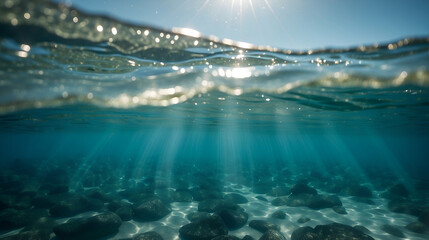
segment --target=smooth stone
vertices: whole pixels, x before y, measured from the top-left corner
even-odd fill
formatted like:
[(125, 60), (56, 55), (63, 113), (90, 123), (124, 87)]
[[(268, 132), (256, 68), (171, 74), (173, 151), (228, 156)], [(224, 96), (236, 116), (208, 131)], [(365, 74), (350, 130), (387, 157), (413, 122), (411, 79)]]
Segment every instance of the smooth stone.
[[(200, 178), (198, 182), (199, 182), (199, 188), (205, 190), (216, 192), (223, 192), (224, 188), (223, 189), (223, 184), (219, 180), (219, 176), (209, 175), (205, 175)], [(208, 174), (207, 172), (206, 174)]]
[(114, 200), (116, 201), (113, 201), (107, 204), (107, 209), (110, 211), (114, 212), (121, 207), (125, 205), (120, 201)]
[(388, 196), (388, 197), (392, 198), (397, 197), (408, 198), (409, 194), (409, 192), (405, 186), (401, 183), (398, 183), (392, 186), (387, 190)]
[(252, 189), (252, 191), (256, 194), (265, 194), (269, 192), (270, 190), (271, 192), (272, 187), (268, 185), (255, 185)]
[(42, 217), (32, 224), (27, 226), (24, 228), (17, 234), (2, 238), (0, 239), (5, 240), (48, 240), (51, 238), (50, 235), (52, 232), (55, 222), (52, 218), (46, 217)]
[(331, 223), (333, 224), (323, 225), (319, 225), (314, 228), (314, 231), (318, 234), (321, 239), (361, 239), (363, 240), (370, 239), (372, 240), (373, 238), (358, 230), (350, 226), (336, 223)]
[(67, 170), (59, 167), (57, 168), (51, 169), (45, 172), (44, 172), (42, 181), (47, 183), (51, 183), (54, 182), (58, 184), (68, 184), (69, 182), (69, 178)]
[(191, 190), (192, 196), (194, 201), (202, 201), (208, 199), (221, 199), (223, 196), (222, 192), (215, 190), (194, 189), (193, 189)]
[(83, 197), (72, 197), (59, 202), (50, 208), (49, 213), (54, 217), (69, 217), (88, 211), (98, 211), (102, 209), (104, 205), (100, 200), (94, 199), (90, 199)]
[(425, 191), (425, 190), (429, 190), (429, 181), (425, 180), (419, 180), (419, 182), (417, 182), (415, 186), (416, 190)]
[(108, 198), (104, 192), (99, 188), (91, 188), (93, 189), (89, 189), (84, 192), (85, 196), (103, 201), (109, 200), (108, 199)]
[(48, 236), (47, 236), (39, 231), (27, 231), (25, 232), (21, 232), (17, 234), (8, 236), (3, 238), (0, 238), (2, 240), (49, 240), (50, 238), (49, 234)]
[[(308, 206), (310, 202), (314, 195), (308, 194), (300, 194), (298, 195), (291, 195), (285, 200), (286, 202), (284, 203), (288, 206), (295, 207)], [(280, 197), (282, 198), (284, 197)], [(285, 199), (281, 199), (283, 200)]]
[(206, 199), (200, 202), (199, 201), (198, 207), (198, 211), (203, 212), (207, 212), (211, 213), (215, 212), (215, 208), (225, 200), (219, 199)]
[(218, 213), (219, 215), (223, 220), (226, 225), (229, 229), (236, 229), (240, 228), (245, 225), (248, 219), (248, 214), (242, 211), (238, 211), (229, 209), (224, 209), (226, 210), (223, 210)]
[(129, 188), (119, 192), (117, 193), (124, 198), (128, 199), (130, 202), (137, 203), (148, 200), (154, 199), (158, 199), (156, 195), (154, 193), (150, 192), (142, 192), (137, 189), (133, 188)]
[(279, 219), (286, 219), (286, 215), (287, 216), (285, 212), (281, 210), (276, 210), (278, 211), (273, 212), (271, 216), (271, 217)]
[(55, 226), (53, 230), (59, 240), (65, 239), (66, 240), (78, 239), (81, 240), (91, 240), (111, 235), (117, 232), (122, 222), (119, 216), (114, 213), (110, 212), (106, 212), (95, 216), (87, 218), (75, 218), (71, 219), (65, 223)]
[(317, 190), (313, 188), (308, 186), (307, 184), (300, 182), (291, 187), (290, 191), (292, 195), (308, 194), (315, 195), (317, 194)]
[(44, 233), (48, 235), (52, 232), (55, 225), (55, 221), (53, 218), (47, 217), (42, 217), (40, 218), (34, 222), (32, 224), (28, 225), (21, 230), (21, 232), (32, 231), (39, 231)]
[(256, 199), (263, 201), (268, 202), (268, 201), (265, 197), (261, 196), (257, 196), (254, 198), (258, 198)]
[(397, 227), (389, 225), (383, 225), (381, 228), (384, 232), (389, 233), (391, 235), (401, 238), (405, 238), (405, 236)]
[(47, 196), (45, 196), (41, 195), (43, 196), (38, 196), (34, 197), (31, 201), (32, 206), (34, 206), (36, 208), (43, 208), (47, 209), (53, 207), (55, 205), (55, 201), (54, 201), (50, 198)]
[(247, 198), (239, 194), (235, 193), (230, 193), (232, 194), (228, 194), (224, 196), (224, 199), (227, 201), (234, 202), (232, 203), (239, 204), (243, 204), (248, 202)]
[(427, 226), (429, 226), (429, 209), (426, 209), (419, 214), (418, 215), (418, 220), (423, 223)]
[(366, 234), (350, 226), (336, 223), (325, 225), (319, 225), (314, 228), (308, 227), (299, 228), (294, 231), (291, 236), (291, 240), (324, 240), (341, 239), (345, 239), (374, 240), (373, 238)]
[[(424, 212), (424, 207), (417, 203), (399, 200), (393, 200), (388, 203), (388, 209), (393, 212), (398, 213), (403, 213), (415, 216), (419, 216), (423, 214)], [(428, 216), (427, 220), (429, 225), (429, 210), (428, 212)], [(419, 221), (421, 221), (420, 218)]]
[(245, 235), (242, 239), (243, 240), (255, 240), (255, 238), (253, 238), (253, 237), (249, 235)]
[(360, 225), (358, 225), (354, 226), (355, 229), (360, 231), (366, 234), (370, 234), (371, 232), (370, 230), (365, 227)]
[(342, 203), (338, 197), (334, 195), (329, 196), (325, 195), (315, 195), (317, 196), (313, 196), (307, 206), (307, 207), (317, 210), (325, 208), (330, 208), (336, 206), (342, 206)]
[(370, 189), (368, 187), (360, 185), (351, 185), (346, 191), (346, 193), (352, 196), (366, 198), (368, 198), (372, 197), (372, 193)]
[(283, 186), (281, 187), (277, 187), (270, 190), (267, 194), (267, 195), (275, 197), (284, 196), (286, 196), (290, 194), (290, 188), (288, 188)]
[(89, 172), (89, 173), (82, 176), (81, 177), (81, 182), (82, 186), (86, 188), (97, 187), (101, 185), (102, 183), (102, 179), (101, 179), (99, 174), (94, 174), (93, 172)]
[(46, 192), (50, 195), (60, 194), (69, 192), (69, 188), (68, 185), (60, 184), (44, 184), (46, 185), (42, 185), (39, 189), (39, 192)]
[(336, 206), (332, 207), (332, 208), (336, 213), (346, 215), (344, 214), (348, 214), (347, 213), (346, 209), (342, 206)]
[(244, 212), (245, 210), (237, 204), (233, 203), (234, 202), (225, 201), (216, 206), (214, 210), (215, 210), (216, 213), (222, 212), (220, 211), (227, 209), (238, 211)]
[(330, 181), (325, 184), (325, 190), (330, 193), (340, 193), (345, 191), (344, 188), (348, 187), (343, 183), (334, 181)]
[(193, 198), (193, 197), (190, 191), (185, 190), (183, 191), (175, 191), (173, 194), (172, 200), (175, 202), (192, 202)]
[(16, 201), (22, 204), (24, 203), (29, 207), (30, 200), (40, 193), (37, 189), (39, 187), (34, 185), (37, 183), (33, 182), (30, 182), (32, 183), (27, 183), (27, 184), (20, 192), (16, 193)]
[[(38, 191), (36, 186), (28, 185), (20, 192), (15, 196), (18, 197), (14, 200), (17, 200), (22, 203), (21, 204), (25, 203), (29, 208), (31, 206), (27, 205), (30, 203), (30, 199), (34, 198), (39, 192)], [(32, 184), (34, 184), (33, 182)]]
[(133, 240), (163, 240), (162, 236), (156, 232), (153, 231), (149, 231), (149, 232), (142, 233), (137, 235), (130, 239)]
[(291, 236), (291, 240), (321, 240), (318, 235), (318, 234), (314, 232), (314, 229), (308, 226), (304, 226), (306, 227), (301, 227), (294, 230)]
[(151, 199), (139, 204), (136, 204), (133, 209), (135, 218), (142, 221), (155, 221), (160, 219), (164, 217), (170, 213), (171, 209), (163, 204), (161, 200), (159, 199)]
[(18, 210), (10, 208), (8, 209), (2, 210), (0, 213), (0, 229), (8, 230), (10, 229), (19, 228), (35, 222), (39, 219), (43, 217), (47, 217), (49, 215), (48, 214), (46, 210), (38, 209)]
[(190, 222), (194, 222), (199, 220), (205, 218), (212, 216), (213, 215), (207, 212), (191, 212), (193, 213), (189, 213), (186, 217)]
[(133, 217), (133, 211), (131, 207), (132, 206), (124, 205), (116, 210), (115, 213), (120, 217), (122, 221), (130, 221)]
[(375, 202), (372, 200), (368, 198), (357, 197), (353, 197), (352, 200), (360, 203), (363, 203), (371, 205), (375, 205)]
[(275, 206), (279, 206), (286, 205), (292, 207), (306, 207), (317, 210), (325, 208), (330, 208), (336, 206), (342, 206), (342, 202), (337, 196), (333, 195), (323, 195), (303, 194), (297, 195), (291, 195), (288, 197), (279, 197), (273, 200), (271, 204)]
[(272, 229), (273, 230), (280, 231), (280, 227), (278, 225), (262, 220), (251, 220), (249, 224), (250, 227), (263, 233), (267, 231), (268, 230)]
[(212, 240), (241, 240), (237, 237), (228, 235), (220, 235), (222, 236), (218, 236), (211, 239)]
[(286, 240), (286, 238), (278, 231), (271, 229), (269, 229), (263, 234), (259, 240)]
[(228, 230), (222, 219), (216, 215), (212, 215), (212, 216), (205, 218), (199, 220), (195, 222), (192, 222), (183, 226), (179, 230), (180, 235), (183, 239), (192, 240), (210, 240), (217, 236), (224, 235), (228, 235)]
[(5, 194), (0, 194), (0, 210), (3, 210), (9, 208), (13, 208), (15, 200), (15, 198), (13, 196)]
[(160, 199), (164, 204), (168, 204), (173, 202), (175, 201), (174, 196), (176, 193), (171, 189), (166, 189), (163, 188), (159, 189), (155, 189), (155, 193), (156, 195), (154, 198)]
[(214, 212), (218, 213), (226, 209), (241, 211), (245, 210), (238, 205), (230, 201), (228, 201), (221, 199), (208, 199), (199, 203), (198, 207), (198, 211), (213, 213)]
[(287, 205), (287, 204), (289, 200), (290, 199), (286, 196), (282, 196), (277, 198), (276, 198), (271, 201), (271, 204), (274, 206), (280, 206)]
[(303, 223), (310, 221), (311, 219), (307, 217), (300, 217), (297, 221), (297, 222), (302, 224)]
[(407, 225), (406, 224), (406, 229), (408, 229), (410, 231), (417, 233), (424, 234), (429, 232), (429, 228), (424, 224), (420, 222), (413, 222)]

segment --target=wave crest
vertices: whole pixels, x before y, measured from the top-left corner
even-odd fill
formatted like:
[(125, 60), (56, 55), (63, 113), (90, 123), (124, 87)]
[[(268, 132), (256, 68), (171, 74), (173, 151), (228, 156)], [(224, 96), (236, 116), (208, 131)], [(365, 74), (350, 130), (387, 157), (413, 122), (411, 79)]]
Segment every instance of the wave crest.
[[(69, 7), (43, 0), (31, 1), (17, 1), (1, 1), (0, 9), (0, 114), (30, 108), (36, 108), (79, 103), (87, 103), (105, 107), (129, 108), (144, 105), (167, 106), (185, 102), (201, 94), (217, 92), (238, 96), (256, 92), (270, 94), (281, 99), (283, 93), (294, 90), (325, 88), (337, 89), (338, 96), (345, 89), (383, 89), (413, 86), (426, 89), (429, 84), (428, 62), (429, 38), (408, 38), (388, 43), (342, 49), (321, 49), (302, 51), (287, 50), (219, 39), (215, 37), (205, 37), (193, 30), (187, 29), (164, 30), (151, 27), (125, 23), (104, 16), (90, 15)], [(425, 89), (421, 94), (427, 94)]]

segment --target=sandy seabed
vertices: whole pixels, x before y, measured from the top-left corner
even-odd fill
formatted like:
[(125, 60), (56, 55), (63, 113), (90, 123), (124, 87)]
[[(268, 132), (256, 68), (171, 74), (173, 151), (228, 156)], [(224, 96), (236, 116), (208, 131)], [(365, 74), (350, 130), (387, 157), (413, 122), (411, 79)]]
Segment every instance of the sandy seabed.
[[(248, 223), (252, 220), (265, 220), (280, 226), (282, 234), (289, 240), (292, 233), (296, 228), (307, 226), (313, 227), (334, 222), (352, 226), (359, 225), (366, 227), (370, 231), (369, 235), (375, 239), (386, 240), (398, 239), (421, 240), (426, 240), (428, 235), (415, 233), (407, 230), (405, 226), (412, 222), (417, 221), (417, 217), (412, 216), (405, 214), (393, 213), (387, 208), (388, 200), (377, 196), (377, 192), (373, 192), (375, 196), (372, 199), (375, 204), (371, 205), (354, 201), (351, 196), (339, 196), (348, 214), (342, 215), (335, 212), (330, 208), (318, 210), (313, 210), (306, 207), (272, 206), (271, 202), (275, 197), (253, 193), (250, 188), (233, 184), (225, 187), (235, 190), (234, 192), (245, 196), (250, 202), (240, 205), (249, 215)], [(156, 231), (165, 239), (179, 240), (179, 228), (191, 222), (186, 219), (186, 215), (198, 211), (198, 202), (193, 201), (188, 203), (178, 202), (171, 203), (172, 212), (161, 220), (149, 222), (138, 222), (134, 220), (123, 222), (117, 234), (107, 239), (113, 240), (132, 237), (136, 234), (151, 231)], [(229, 231), (229, 234), (241, 238), (248, 234), (258, 240), (263, 234), (251, 227), (247, 224), (240, 229)], [(395, 226), (403, 232), (406, 238), (399, 238), (382, 231), (380, 227), (387, 224)], [(278, 210), (283, 210), (287, 215), (285, 219), (278, 219), (271, 217), (271, 214)], [(310, 218), (310, 221), (303, 223), (298, 223), (298, 219), (302, 217)], [(269, 201), (258, 200), (257, 196), (262, 196)], [(227, 194), (233, 192), (224, 192)]]

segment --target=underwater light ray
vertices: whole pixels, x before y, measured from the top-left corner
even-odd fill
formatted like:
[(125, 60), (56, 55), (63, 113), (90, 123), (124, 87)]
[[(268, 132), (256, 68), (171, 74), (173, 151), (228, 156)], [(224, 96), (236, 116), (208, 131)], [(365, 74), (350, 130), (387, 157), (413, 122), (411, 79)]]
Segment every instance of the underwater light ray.
[(379, 151), (381, 156), (380, 161), (383, 161), (384, 164), (388, 166), (389, 171), (392, 173), (396, 176), (400, 183), (404, 184), (409, 189), (413, 189), (413, 188), (410, 183), (410, 176), (406, 174), (407, 173), (402, 170), (404, 168), (400, 163), (399, 159), (388, 146), (385, 139), (384, 139), (380, 136), (375, 135), (370, 138), (370, 139), (377, 148)]
[(143, 143), (147, 141), (147, 132), (140, 130), (133, 132), (131, 136), (130, 136), (125, 148), (123, 148), (123, 151), (120, 156), (120, 162), (126, 163), (128, 164), (123, 164), (122, 169), (118, 169), (122, 172), (122, 180), (125, 182), (129, 180), (130, 178), (134, 177), (135, 165), (134, 167), (132, 163), (136, 161), (136, 159), (139, 159), (138, 155), (142, 153), (141, 152), (140, 145), (136, 146), (135, 143)]
[(173, 116), (169, 115), (170, 121), (176, 121), (177, 127), (173, 130), (168, 131), (168, 129), (164, 130), (169, 132), (162, 133), (167, 139), (163, 139), (165, 150), (160, 154), (160, 158), (157, 162), (156, 169), (157, 176), (155, 177), (157, 181), (161, 179), (165, 180), (167, 184), (171, 187), (175, 184), (173, 184), (174, 179), (172, 179), (175, 163), (175, 161), (181, 161), (179, 155), (180, 149), (182, 149), (186, 146), (183, 146), (184, 143), (180, 140), (184, 138), (184, 127), (185, 125), (183, 121), (184, 118), (180, 116)]
[[(224, 173), (228, 173), (231, 177), (237, 179), (243, 169), (243, 162), (248, 156), (239, 153), (243, 153), (242, 146), (248, 145), (249, 143), (241, 131), (237, 132), (239, 121), (234, 115), (240, 115), (240, 105), (241, 103), (234, 98), (229, 98), (224, 101), (220, 101), (222, 105), (221, 104), (221, 109), (223, 112), (232, 113), (231, 115), (227, 114), (224, 115), (221, 121), (225, 127), (219, 130), (220, 138), (222, 142), (222, 148), (218, 154), (220, 159), (218, 161), (222, 161), (223, 169)], [(235, 105), (230, 103), (235, 102)], [(226, 178), (225, 181), (229, 181)]]
[(246, 150), (251, 143), (247, 137), (246, 139), (246, 132), (240, 128), (247, 128), (244, 126), (240, 126), (240, 116), (242, 113), (242, 103), (236, 97), (228, 97), (226, 98), (218, 98), (217, 104), (218, 106), (218, 111), (225, 112), (223, 115), (218, 117), (219, 124), (224, 127), (216, 129), (217, 141), (220, 143), (217, 148), (216, 158), (214, 160), (221, 163), (222, 172), (225, 176), (224, 181), (229, 181), (233, 179), (240, 181), (240, 176), (244, 171), (248, 171), (254, 156), (251, 154), (246, 154)]
[[(339, 165), (344, 162), (347, 163), (347, 167), (354, 170), (359, 179), (364, 179), (366, 183), (371, 183), (368, 178), (364, 172), (357, 159), (355, 156), (357, 154), (352, 151), (351, 146), (346, 145), (346, 140), (341, 138), (341, 136), (339, 132), (335, 132), (331, 135), (330, 135), (328, 139), (326, 139), (329, 143), (333, 150), (331, 151), (336, 152), (338, 152), (341, 157), (342, 155), (342, 159), (334, 159), (334, 164), (335, 162), (338, 166)], [(325, 169), (329, 169), (329, 164), (333, 164), (325, 160)]]
[(143, 141), (139, 144), (140, 146), (139, 151), (136, 152), (135, 166), (132, 172), (131, 177), (135, 179), (141, 179), (144, 175), (152, 176), (154, 170), (152, 164), (159, 156), (157, 156), (159, 146), (162, 145), (165, 131), (163, 127), (159, 127), (147, 132), (143, 131), (142, 136)]
[(242, 141), (244, 142), (244, 146), (243, 144), (240, 149), (241, 153), (239, 154), (243, 157), (241, 157), (240, 162), (239, 172), (237, 172), (237, 182), (241, 182), (244, 181), (243, 176), (243, 174), (249, 174), (249, 173), (253, 168), (253, 161), (255, 161), (253, 153), (253, 147), (252, 149), (253, 142), (251, 137), (247, 131), (239, 134), (242, 136)]
[[(63, 134), (57, 138), (56, 139), (54, 147), (51, 147), (54, 145), (51, 145), (49, 153), (49, 156), (44, 159), (41, 163), (41, 168), (37, 170), (40, 174), (42, 172), (41, 169), (44, 168), (48, 168), (48, 166), (52, 165), (52, 162), (54, 162), (59, 158), (61, 157), (61, 152), (65, 151), (74, 140), (74, 134), (69, 134), (65, 135)], [(45, 139), (44, 143), (48, 142)]]
[(98, 141), (90, 151), (82, 157), (83, 161), (81, 162), (80, 167), (76, 169), (75, 173), (72, 175), (71, 179), (71, 183), (74, 183), (74, 187), (73, 185), (72, 188), (77, 188), (81, 186), (78, 184), (82, 184), (82, 181), (84, 181), (83, 177), (87, 176), (87, 174), (90, 170), (92, 166), (97, 163), (98, 159), (96, 158), (100, 158), (99, 154), (103, 152), (104, 152), (106, 146), (109, 141), (113, 138), (114, 134), (113, 132), (106, 134), (102, 137), (100, 137)]

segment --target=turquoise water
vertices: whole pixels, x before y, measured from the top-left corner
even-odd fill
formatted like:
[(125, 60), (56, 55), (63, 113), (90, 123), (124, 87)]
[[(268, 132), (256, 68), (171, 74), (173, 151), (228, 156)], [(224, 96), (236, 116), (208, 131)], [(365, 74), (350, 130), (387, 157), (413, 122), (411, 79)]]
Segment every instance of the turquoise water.
[[(250, 219), (242, 227), (229, 228), (229, 235), (242, 238), (247, 234), (257, 239), (264, 234), (248, 224), (252, 220), (265, 220), (280, 226), (279, 232), (288, 239), (298, 227), (324, 225), (336, 222), (351, 226), (360, 225), (369, 229), (369, 235), (375, 239), (397, 239), (390, 229), (400, 230), (408, 239), (427, 239), (429, 203), (428, 171), (429, 115), (429, 38), (407, 38), (390, 42), (340, 49), (322, 49), (299, 51), (272, 48), (202, 36), (194, 30), (184, 29), (165, 30), (125, 23), (106, 17), (86, 14), (78, 10), (44, 1), (5, 1), (0, 4), (0, 194), (0, 237), (28, 234), (29, 230), (19, 228), (35, 223), (22, 218), (12, 221), (8, 214), (23, 216), (36, 209), (39, 216), (54, 221), (44, 233), (36, 226), (30, 231), (43, 239), (64, 239), (53, 226), (61, 224), (71, 217), (85, 217), (107, 211), (114, 201), (131, 205), (131, 219), (123, 218), (118, 231), (91, 236), (87, 239), (120, 239), (132, 237), (139, 233), (157, 231), (165, 239), (191, 239), (179, 231), (190, 221), (184, 216), (193, 212), (207, 199), (226, 199), (229, 193), (238, 193), (247, 198), (248, 203), (239, 203)], [(306, 205), (277, 204), (277, 197), (294, 198), (289, 189), (303, 182), (320, 193), (338, 197), (348, 214), (340, 214), (328, 207), (314, 209)], [(148, 199), (160, 199), (172, 210), (165, 217), (149, 220), (138, 217), (137, 204)], [(73, 199), (93, 199), (92, 190), (103, 196), (95, 199), (102, 204), (59, 214), (54, 210), (57, 205), (80, 206)], [(278, 210), (286, 212), (286, 219), (271, 218), (271, 214)], [(410, 230), (409, 223), (424, 224), (420, 232)], [(304, 224), (296, 221), (303, 216), (312, 219)], [(45, 205), (36, 203), (41, 198), (46, 199)], [(287, 189), (285, 193), (275, 193), (280, 188)], [(227, 224), (223, 212), (217, 212)]]

